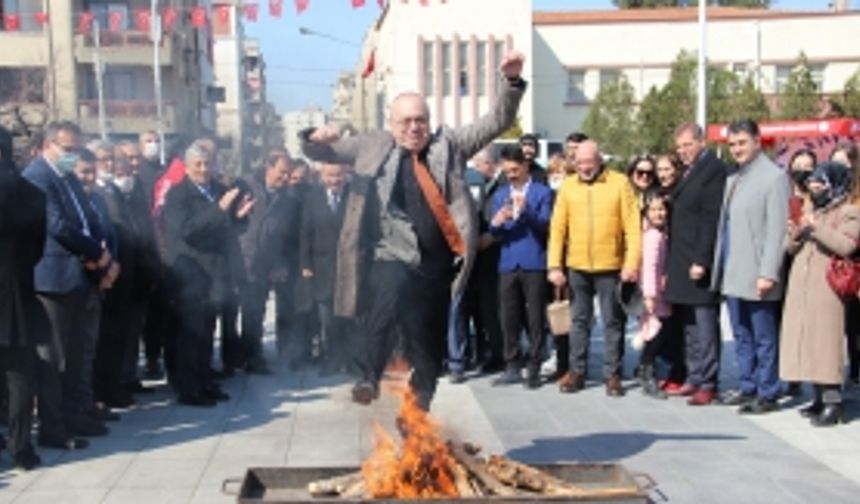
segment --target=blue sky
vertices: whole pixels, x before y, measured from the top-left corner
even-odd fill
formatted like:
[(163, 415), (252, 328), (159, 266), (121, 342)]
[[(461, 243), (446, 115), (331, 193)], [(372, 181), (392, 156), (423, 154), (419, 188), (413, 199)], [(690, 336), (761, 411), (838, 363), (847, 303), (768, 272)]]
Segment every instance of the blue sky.
[[(327, 109), (330, 105), (333, 83), (339, 70), (354, 68), (357, 60), (358, 46), (364, 34), (380, 12), (375, 0), (367, 0), (365, 8), (353, 9), (349, 0), (311, 0), (309, 9), (300, 16), (296, 16), (291, 0), (285, 0), (284, 16), (280, 19), (270, 18), (266, 8), (267, 2), (262, 2), (259, 23), (245, 23), (247, 36), (259, 38), (268, 67), (268, 96), (280, 113), (303, 108), (310, 105), (317, 105)], [(610, 0), (532, 0), (535, 10), (607, 9), (612, 7)], [(782, 9), (826, 9), (830, 0), (773, 0), (774, 7)], [(303, 36), (298, 33), (299, 27), (305, 27), (338, 38), (340, 42), (313, 36)], [(860, 7), (860, 0), (853, 0), (852, 7)]]

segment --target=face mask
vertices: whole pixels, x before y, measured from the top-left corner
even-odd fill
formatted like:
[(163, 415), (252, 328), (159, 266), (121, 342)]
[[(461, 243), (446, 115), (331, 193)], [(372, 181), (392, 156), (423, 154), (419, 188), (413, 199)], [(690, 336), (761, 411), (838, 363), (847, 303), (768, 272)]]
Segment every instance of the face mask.
[(97, 174), (98, 179), (102, 184), (106, 184), (112, 182), (113, 182), (114, 178), (113, 174), (107, 172), (103, 172), (99, 171)]
[(817, 193), (810, 193), (810, 199), (812, 203), (814, 208), (818, 209), (826, 207), (831, 201), (829, 190), (825, 190)]
[(551, 189), (551, 190), (556, 191), (559, 189), (563, 181), (563, 179), (559, 177), (552, 177), (549, 181), (549, 185)]
[(134, 188), (135, 184), (135, 178), (132, 176), (120, 176), (114, 178), (114, 183), (117, 187), (122, 193), (127, 194), (131, 192)]
[(160, 142), (148, 142), (143, 145), (142, 153), (145, 158), (151, 160), (158, 158), (160, 155)]
[(75, 167), (78, 161), (78, 155), (75, 153), (62, 153), (55, 163), (57, 169), (63, 174), (68, 174), (73, 173)]
[(797, 170), (795, 171), (791, 171), (790, 174), (791, 177), (796, 186), (801, 190), (805, 192), (807, 191), (806, 183), (812, 172), (807, 170)]

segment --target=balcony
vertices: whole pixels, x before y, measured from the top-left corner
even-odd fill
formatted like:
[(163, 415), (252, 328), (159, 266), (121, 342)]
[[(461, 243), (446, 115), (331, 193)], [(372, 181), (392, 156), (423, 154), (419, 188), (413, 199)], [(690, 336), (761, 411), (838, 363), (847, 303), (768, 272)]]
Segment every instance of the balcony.
[[(110, 65), (151, 66), (153, 62), (153, 45), (148, 32), (132, 31), (127, 31), (116, 33), (103, 30), (100, 34), (101, 58), (103, 63)], [(77, 34), (74, 36), (75, 58), (80, 63), (94, 63), (95, 51), (95, 38), (93, 34)], [(167, 34), (162, 37), (160, 45), (160, 62), (162, 66), (171, 66), (178, 62), (177, 45), (173, 36)]]
[[(106, 127), (109, 133), (116, 134), (137, 134), (157, 128), (157, 109), (155, 101), (149, 100), (105, 100)], [(80, 125), (86, 133), (95, 133), (99, 131), (99, 123), (98, 104), (97, 100), (79, 100)], [(166, 133), (174, 133), (181, 129), (177, 121), (178, 113), (174, 102), (164, 102), (163, 109), (164, 129)], [(192, 119), (193, 114), (187, 114), (186, 119)]]

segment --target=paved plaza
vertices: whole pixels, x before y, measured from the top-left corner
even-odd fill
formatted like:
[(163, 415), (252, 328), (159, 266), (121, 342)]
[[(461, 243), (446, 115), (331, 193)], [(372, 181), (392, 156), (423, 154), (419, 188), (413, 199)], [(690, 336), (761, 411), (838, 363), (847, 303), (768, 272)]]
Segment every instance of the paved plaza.
[[(659, 485), (649, 493), (654, 502), (691, 503), (860, 503), (860, 394), (852, 390), (848, 413), (854, 422), (831, 429), (813, 429), (795, 410), (799, 402), (789, 403), (784, 411), (757, 418), (741, 417), (732, 408), (717, 406), (690, 408), (680, 398), (661, 401), (645, 398), (630, 380), (626, 398), (608, 398), (597, 381), (579, 395), (561, 395), (553, 385), (532, 392), (520, 386), (492, 387), (490, 377), (476, 377), (459, 386), (443, 380), (431, 412), (445, 425), (448, 436), (480, 443), (487, 453), (503, 453), (526, 462), (620, 462), (631, 472), (648, 473)], [(370, 450), (372, 421), (378, 419), (391, 426), (396, 405), (390, 397), (369, 408), (350, 403), (348, 376), (320, 377), (314, 368), (297, 373), (276, 365), (274, 375), (265, 377), (239, 375), (223, 384), (234, 399), (209, 410), (177, 406), (165, 387), (122, 414), (122, 422), (112, 423), (109, 437), (93, 439), (89, 449), (73, 452), (40, 449), (44, 467), (29, 473), (12, 473), (7, 456), (0, 460), (0, 504), (145, 503), (233, 503), (237, 497), (221, 494), (224, 479), (242, 476), (248, 466), (356, 466)], [(733, 372), (731, 343), (727, 342), (723, 360), (727, 385)], [(592, 358), (593, 376), (598, 376), (599, 358)], [(628, 371), (637, 357), (629, 351)], [(591, 351), (599, 351), (599, 340)]]

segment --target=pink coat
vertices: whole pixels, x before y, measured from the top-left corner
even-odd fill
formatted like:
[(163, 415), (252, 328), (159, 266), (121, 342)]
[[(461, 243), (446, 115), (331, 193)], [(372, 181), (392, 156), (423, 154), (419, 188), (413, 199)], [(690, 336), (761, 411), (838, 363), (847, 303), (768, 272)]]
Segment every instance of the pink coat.
[(644, 298), (655, 297), (655, 315), (659, 318), (668, 317), (671, 313), (671, 307), (665, 302), (663, 297), (665, 285), (667, 245), (667, 235), (658, 229), (646, 225), (643, 236), (642, 264), (640, 278), (640, 287)]

